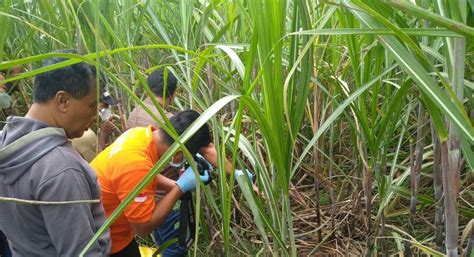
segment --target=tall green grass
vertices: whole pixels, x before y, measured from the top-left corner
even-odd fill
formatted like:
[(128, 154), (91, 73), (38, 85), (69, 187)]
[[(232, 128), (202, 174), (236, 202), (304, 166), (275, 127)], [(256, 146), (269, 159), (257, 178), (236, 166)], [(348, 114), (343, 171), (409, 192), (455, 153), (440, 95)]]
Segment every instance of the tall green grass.
[[(219, 167), (216, 183), (209, 188), (200, 186), (196, 195), (197, 217), (202, 234), (198, 234), (193, 255), (219, 250), (222, 255), (255, 255), (294, 256), (319, 252), (364, 254), (427, 253), (436, 255), (443, 252), (455, 257), (463, 246), (459, 239), (461, 231), (474, 216), (471, 203), (474, 128), (468, 113), (472, 111), (472, 83), (465, 79), (465, 56), (474, 33), (468, 23), (474, 9), (470, 2), (424, 1), (416, 4), (400, 1), (340, 1), (336, 2), (286, 0), (190, 1), (64, 1), (0, 2), (0, 70), (22, 64), (28, 70), (18, 78), (26, 79), (24, 89), (28, 95), (32, 76), (60, 66), (38, 69), (41, 60), (53, 56), (73, 57), (68, 63), (86, 61), (97, 65), (110, 78), (110, 89), (123, 100), (122, 112), (126, 115), (150, 93), (145, 78), (153, 69), (163, 68), (177, 76), (180, 86), (173, 110), (193, 108), (203, 112), (200, 119), (181, 140), (185, 140), (201, 123), (207, 121), (212, 125), (215, 142), (220, 154), (220, 164), (226, 156), (235, 167), (247, 167), (257, 175), (258, 194), (242, 176), (236, 182)], [(429, 220), (440, 228), (440, 183), (443, 183), (446, 235), (445, 246), (441, 242), (439, 229), (418, 229)], [(126, 199), (131, 200), (181, 146), (177, 143), (167, 153), (144, 180)], [(44, 54), (60, 48), (72, 48), (88, 55)], [(103, 232), (125, 206), (126, 200), (99, 231)], [(437, 204), (437, 221), (431, 210)], [(164, 115), (161, 107), (156, 105), (160, 115)], [(165, 127), (172, 131), (166, 118)]]

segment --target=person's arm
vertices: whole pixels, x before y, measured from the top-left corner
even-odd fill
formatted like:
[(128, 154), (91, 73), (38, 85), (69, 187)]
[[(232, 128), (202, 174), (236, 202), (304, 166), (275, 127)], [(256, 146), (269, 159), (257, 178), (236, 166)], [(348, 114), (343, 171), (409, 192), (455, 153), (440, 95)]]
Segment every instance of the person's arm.
[[(201, 148), (199, 152), (205, 159), (215, 167), (218, 167), (218, 154), (214, 144), (210, 143), (207, 147)], [(225, 171), (229, 177), (232, 173), (232, 165), (230, 161), (226, 158), (224, 158)]]
[[(131, 226), (135, 233), (141, 236), (146, 236), (152, 232), (152, 230), (160, 225), (171, 211), (176, 202), (178, 201), (185, 192), (194, 191), (196, 188), (196, 178), (194, 172), (190, 166), (176, 182), (175, 186), (171, 190), (166, 196), (155, 205), (151, 218), (143, 222), (130, 222)], [(206, 170), (203, 175), (199, 175), (199, 179), (204, 182), (209, 181), (210, 177), (208, 171)]]
[(159, 174), (155, 177), (157, 177), (157, 184), (156, 188), (160, 190), (161, 191), (168, 192), (172, 190), (174, 188), (176, 181), (166, 177), (164, 175), (160, 174)]
[(163, 222), (165, 218), (171, 211), (176, 203), (181, 197), (184, 194), (176, 184), (173, 187), (165, 197), (159, 201), (154, 210), (151, 218), (148, 222), (140, 223), (130, 223), (132, 228), (135, 233), (142, 237), (146, 237), (157, 227)]
[[(40, 210), (47, 230), (53, 244), (57, 252), (58, 256), (78, 256), (90, 239), (97, 231), (98, 227), (93, 216), (90, 203), (82, 204), (50, 205), (40, 205)], [(39, 185), (36, 195), (36, 200), (45, 201), (61, 201), (84, 200), (92, 200), (92, 195), (89, 184), (84, 176), (83, 171), (75, 169), (67, 169)], [(85, 256), (101, 256), (108, 251), (107, 245), (103, 245), (98, 241), (91, 247)]]
[(115, 128), (114, 123), (113, 125), (112, 121), (107, 120), (101, 124), (98, 137), (99, 145), (102, 150), (106, 148), (111, 142), (109, 142), (110, 135), (111, 135)]
[(0, 93), (3, 93), (5, 90), (5, 86), (3, 82), (1, 81), (5, 80), (5, 79), (2, 73), (0, 73)]
[[(206, 147), (202, 148), (199, 152), (205, 159), (215, 167), (218, 167), (218, 156), (217, 151), (213, 143), (211, 143)], [(243, 174), (246, 174), (250, 181), (253, 182), (254, 178), (250, 171), (246, 170), (235, 170), (235, 178)], [(225, 170), (228, 176), (230, 176), (232, 172), (232, 165), (230, 161), (226, 158), (224, 158), (224, 160)]]

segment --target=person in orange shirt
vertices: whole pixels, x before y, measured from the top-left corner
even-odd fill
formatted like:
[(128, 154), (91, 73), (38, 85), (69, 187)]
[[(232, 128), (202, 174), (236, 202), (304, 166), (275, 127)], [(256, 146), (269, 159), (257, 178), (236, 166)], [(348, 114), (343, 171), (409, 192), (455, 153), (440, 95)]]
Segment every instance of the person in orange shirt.
[[(169, 119), (174, 114), (168, 110), (170, 104), (172, 104), (176, 96), (176, 92), (178, 80), (171, 72), (167, 73), (165, 69), (156, 69), (148, 76), (147, 83), (154, 95), (146, 98), (143, 102), (147, 108), (154, 112), (159, 120), (163, 121), (161, 114), (157, 111), (156, 107), (150, 97), (155, 97), (157, 102), (162, 105), (166, 115)], [(161, 246), (170, 240), (179, 238), (180, 231), (179, 231), (181, 215), (179, 209), (175, 208), (165, 219), (163, 223), (153, 231), (153, 238), (157, 246)], [(150, 125), (158, 127), (159, 123), (141, 106), (137, 105), (130, 114), (127, 120), (127, 128), (140, 127), (145, 127)], [(169, 245), (161, 254), (164, 257), (182, 257), (187, 256), (187, 248), (181, 246), (178, 241)], [(218, 153), (213, 143), (211, 143), (206, 148), (201, 150), (200, 153), (212, 166), (218, 167)], [(229, 177), (234, 172), (234, 179), (241, 175), (246, 174), (251, 182), (254, 177), (248, 170), (232, 170), (232, 164), (226, 157), (224, 160), (224, 169)], [(170, 179), (176, 180), (179, 176), (179, 170), (170, 168), (166, 168), (160, 174)], [(168, 193), (164, 190), (158, 189), (155, 196), (155, 201), (159, 202)], [(254, 190), (257, 188), (254, 184)]]
[[(162, 129), (149, 126), (132, 128), (124, 133), (113, 143), (98, 155), (91, 163), (97, 174), (99, 183), (101, 187), (101, 199), (108, 218), (135, 186), (143, 179), (174, 142), (173, 138)], [(169, 179), (159, 174), (143, 190), (115, 221), (110, 227), (112, 244), (111, 257), (118, 257), (125, 256), (129, 257), (140, 256), (139, 250), (133, 236), (134, 233), (143, 236), (148, 236), (154, 228), (161, 224), (176, 203), (185, 192), (194, 191), (197, 186), (193, 169), (187, 168), (177, 181)], [(185, 144), (190, 153), (194, 155), (212, 143), (208, 125), (204, 124)], [(200, 115), (195, 111), (190, 110), (177, 113), (170, 120), (178, 134), (183, 133)], [(185, 159), (182, 153), (178, 152), (172, 159), (169, 165), (176, 168), (183, 167)], [(167, 195), (156, 204), (154, 198), (157, 188), (168, 191)], [(207, 171), (199, 178), (204, 182), (209, 181), (209, 175)]]

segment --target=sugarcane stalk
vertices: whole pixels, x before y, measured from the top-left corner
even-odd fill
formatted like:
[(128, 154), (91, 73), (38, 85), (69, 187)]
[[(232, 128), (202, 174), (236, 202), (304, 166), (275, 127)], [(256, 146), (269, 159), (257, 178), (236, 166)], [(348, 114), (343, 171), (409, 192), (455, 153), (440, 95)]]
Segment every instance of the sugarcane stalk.
[[(410, 153), (409, 157), (410, 163), (410, 186), (411, 190), (410, 205), (410, 209), (408, 221), (408, 226), (409, 234), (412, 235), (413, 233), (413, 221), (416, 209), (416, 175), (414, 167), (414, 159), (413, 157), (414, 153), (414, 149), (412, 140), (410, 140)], [(410, 240), (406, 240), (404, 244), (405, 245), (404, 250), (404, 255), (409, 256), (411, 256), (411, 245), (409, 241)]]
[(372, 207), (371, 203), (372, 199), (372, 177), (370, 171), (367, 166), (366, 168), (365, 165), (363, 170), (364, 182), (364, 189), (366, 208), (367, 224), (368, 228), (367, 239), (367, 249), (366, 256), (371, 256), (372, 250), (372, 243), (371, 236), (372, 232), (371, 217), (371, 213)]
[(435, 228), (435, 238), (436, 250), (443, 252), (445, 251), (444, 239), (443, 230), (443, 204), (442, 200), (443, 194), (442, 175), (442, 171), (440, 167), (441, 163), (440, 143), (436, 132), (432, 123), (431, 128), (433, 144), (433, 182), (435, 202), (435, 218), (434, 222)]
[[(474, 250), (473, 252), (474, 244), (474, 224), (472, 227), (471, 225), (470, 237), (469, 235), (468, 243), (466, 249), (466, 256), (474, 257)], [(474, 108), (471, 108), (470, 114), (471, 120), (473, 119), (474, 115)], [(470, 106), (474, 106), (474, 102), (473, 104)]]
[[(417, 118), (418, 116), (417, 134), (416, 145), (414, 151), (411, 144), (410, 146), (411, 152), (410, 158), (411, 168), (411, 188), (410, 209), (409, 220), (410, 234), (413, 234), (414, 224), (414, 218), (416, 214), (417, 196), (422, 160), (424, 144), (425, 133), (424, 130), (425, 120), (424, 116), (425, 110), (423, 104), (419, 103), (418, 110)], [(406, 254), (409, 255), (411, 254), (409, 241), (406, 241)]]
[(372, 230), (371, 217), (372, 204), (371, 206), (372, 196), (372, 176), (366, 157), (366, 153), (363, 142), (362, 140), (358, 139), (357, 142), (363, 165), (363, 188), (365, 200), (366, 213), (367, 235), (367, 247), (366, 256), (371, 256), (372, 252), (372, 241), (371, 234)]
[[(355, 168), (357, 169), (354, 169), (355, 173), (352, 179), (352, 183), (355, 187), (351, 189), (348, 187), (350, 199), (352, 204), (351, 207), (351, 215), (355, 217), (359, 212), (359, 205), (360, 207), (359, 201), (360, 203), (359, 190), (360, 181), (361, 180), (357, 179), (360, 175), (358, 171), (359, 169)], [(355, 226), (356, 219), (350, 219), (348, 223), (349, 233), (349, 237), (352, 237), (352, 232)], [(353, 167), (357, 167), (357, 159), (355, 155), (355, 153), (352, 159), (352, 160), (353, 164), (354, 163)], [(354, 153), (356, 150), (357, 149), (354, 149)]]
[[(384, 207), (381, 213), (380, 222), (381, 226), (379, 235), (381, 238), (381, 247), (382, 251), (381, 255), (384, 256), (389, 256), (389, 250), (388, 241), (385, 237), (384, 239), (386, 225), (385, 218), (385, 207)], [(385, 176), (387, 171), (387, 149), (385, 149), (383, 155), (382, 154), (381, 169), (381, 175), (382, 173), (384, 177)]]
[(445, 233), (446, 237), (445, 241), (446, 247), (446, 253), (448, 257), (453, 257), (458, 255), (458, 246), (457, 241), (459, 228), (458, 227), (458, 210), (456, 193), (457, 191), (456, 184), (456, 177), (452, 173), (450, 169), (450, 164), (449, 147), (447, 141), (441, 141), (440, 144), (441, 160), (441, 164), (443, 183), (444, 204), (445, 208)]
[[(313, 157), (312, 155), (313, 165), (314, 169), (313, 172), (315, 187), (315, 192), (316, 214), (316, 222), (318, 227), (322, 226), (321, 225), (320, 201), (320, 196), (319, 192), (320, 184), (319, 177), (321, 173), (321, 165), (319, 157), (318, 149), (319, 143), (319, 139), (316, 143), (316, 147), (313, 148)], [(314, 87), (313, 96), (314, 101), (313, 112), (313, 121), (314, 119), (313, 133), (316, 133), (319, 127), (320, 111), (319, 105), (321, 97), (317, 85), (313, 82)], [(321, 241), (322, 239), (321, 229), (317, 231), (318, 241)], [(316, 70), (314, 73), (317, 74)]]
[[(464, 83), (464, 71), (465, 53), (466, 43), (464, 38), (455, 38), (454, 41), (454, 60), (453, 67), (452, 84), (453, 90), (456, 94), (457, 99), (461, 102), (463, 101)], [(449, 136), (448, 141), (449, 147), (450, 169), (453, 175), (456, 179), (455, 184), (456, 188), (455, 192), (457, 196), (459, 193), (460, 174), (461, 166), (461, 147), (460, 134), (458, 128), (450, 121), (449, 128)]]
[[(448, 256), (458, 256), (458, 242), (457, 238), (459, 233), (457, 200), (459, 192), (461, 161), (460, 134), (458, 129), (451, 121), (449, 124), (449, 136), (446, 145), (441, 148), (442, 161), (447, 163), (442, 164), (443, 170), (443, 186), (445, 199), (446, 233), (446, 252)], [(466, 43), (464, 38), (455, 38), (453, 45), (451, 84), (458, 100), (462, 102), (464, 87), (464, 68)]]
[[(366, 236), (367, 243), (367, 247), (366, 256), (371, 256), (372, 252), (372, 245), (371, 234), (372, 230), (371, 217), (371, 211), (372, 207), (371, 203), (372, 199), (372, 177), (371, 170), (368, 163), (367, 156), (367, 149), (364, 143), (365, 142), (363, 134), (359, 125), (356, 118), (355, 122), (356, 126), (356, 130), (358, 131), (360, 136), (357, 137), (356, 143), (360, 158), (362, 162), (363, 187), (364, 196), (365, 200), (365, 204), (366, 216), (364, 221), (367, 226), (367, 238)], [(353, 111), (354, 118), (356, 116)]]
[[(440, 144), (432, 119), (430, 119), (430, 124), (432, 140), (433, 148), (433, 183), (435, 202), (435, 215), (434, 219), (435, 233), (435, 237), (434, 241), (436, 246), (436, 250), (440, 252), (445, 252), (444, 238), (443, 231), (443, 207), (442, 196), (443, 198), (442, 175), (440, 165), (441, 165)], [(428, 9), (429, 7), (429, 0), (422, 0), (420, 3), (423, 8)], [(422, 44), (428, 46), (429, 43), (428, 37), (424, 36), (422, 39)], [(430, 22), (426, 20), (423, 20), (423, 28), (429, 28)]]
[(82, 200), (61, 201), (45, 201), (31, 200), (15, 198), (7, 197), (0, 197), (0, 202), (9, 203), (19, 204), (36, 205), (61, 205), (82, 204), (96, 204), (100, 203), (100, 199)]
[[(333, 177), (333, 162), (329, 162), (328, 175), (328, 186), (329, 196), (331, 204), (331, 209), (330, 213), (331, 217), (331, 231), (334, 231), (335, 225), (335, 216), (334, 218), (335, 212), (335, 205), (336, 201), (334, 193), (333, 180), (332, 175)], [(334, 124), (331, 124), (330, 131), (329, 153), (330, 158), (333, 159), (333, 152), (334, 132)], [(331, 112), (332, 110), (332, 105), (331, 107)]]
[(474, 224), (472, 227), (471, 225), (470, 235), (469, 237), (467, 246), (465, 252), (466, 252), (465, 256), (468, 256), (473, 257), (474, 255), (474, 250), (473, 252), (474, 244)]
[(385, 234), (385, 226), (386, 228), (385, 219), (385, 215), (383, 211), (382, 210), (381, 219), (381, 227), (380, 234), (382, 237), (381, 247), (382, 249), (382, 256), (388, 256), (388, 241), (384, 238), (383, 237)]

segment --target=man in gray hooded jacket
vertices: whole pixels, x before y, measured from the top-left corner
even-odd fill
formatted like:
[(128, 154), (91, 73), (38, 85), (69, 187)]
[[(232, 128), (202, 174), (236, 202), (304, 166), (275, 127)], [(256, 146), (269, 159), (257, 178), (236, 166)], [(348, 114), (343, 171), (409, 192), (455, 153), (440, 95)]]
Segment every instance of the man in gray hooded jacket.
[[(23, 204), (0, 201), (0, 229), (5, 233), (11, 244), (13, 256), (78, 256), (106, 219), (101, 203), (52, 204), (37, 203), (39, 201), (46, 202), (87, 201), (100, 199), (100, 191), (95, 173), (74, 149), (68, 139), (80, 137), (91, 124), (97, 112), (97, 105), (95, 80), (96, 72), (94, 67), (84, 63), (79, 63), (37, 75), (36, 75), (33, 93), (34, 102), (25, 117), (9, 117), (0, 138), (0, 196), (25, 200), (36, 201), (36, 204)], [(110, 249), (109, 233), (105, 232), (85, 255), (87, 256), (107, 256)], [(43, 67), (67, 60), (63, 58), (53, 58), (45, 61)]]

